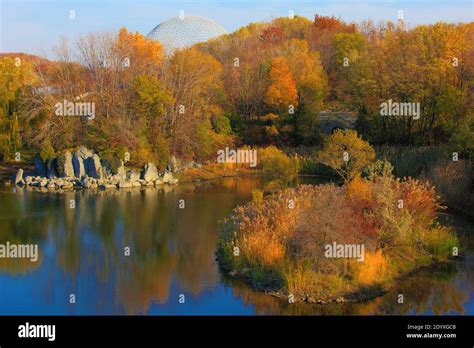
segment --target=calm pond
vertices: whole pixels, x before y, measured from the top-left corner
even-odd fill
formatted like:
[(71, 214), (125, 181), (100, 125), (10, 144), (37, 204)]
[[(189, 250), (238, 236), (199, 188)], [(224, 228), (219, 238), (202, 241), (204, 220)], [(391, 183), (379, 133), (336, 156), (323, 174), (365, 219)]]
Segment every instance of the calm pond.
[[(80, 191), (63, 194), (33, 192), (4, 188), (0, 195), (0, 244), (39, 244), (39, 257), (36, 263), (26, 259), (0, 259), (0, 315), (86, 315), (109, 314), (192, 315), (338, 314), (474, 314), (474, 238), (473, 223), (458, 216), (443, 215), (443, 219), (455, 226), (463, 244), (468, 250), (464, 259), (448, 264), (422, 270), (400, 281), (394, 289), (383, 296), (368, 302), (356, 304), (328, 305), (290, 304), (265, 294), (255, 292), (243, 285), (222, 275), (215, 260), (215, 252), (218, 235), (218, 222), (230, 213), (234, 207), (250, 200), (252, 189), (262, 186), (261, 177), (223, 179), (212, 182), (164, 188), (95, 193)], [(405, 304), (398, 304), (396, 298), (399, 293), (405, 294)], [(70, 294), (76, 294), (76, 304), (69, 304)], [(178, 208), (181, 198), (185, 203), (185, 209)], [(75, 199), (75, 209), (70, 208), (70, 199)], [(130, 256), (123, 255), (126, 247), (130, 247)], [(180, 293), (185, 295), (185, 303), (180, 303)]]

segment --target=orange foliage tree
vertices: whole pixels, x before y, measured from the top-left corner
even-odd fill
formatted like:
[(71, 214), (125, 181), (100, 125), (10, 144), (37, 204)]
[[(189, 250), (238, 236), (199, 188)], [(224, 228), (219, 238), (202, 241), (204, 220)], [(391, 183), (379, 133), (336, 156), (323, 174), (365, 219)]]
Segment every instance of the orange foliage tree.
[(266, 99), (266, 103), (270, 106), (279, 109), (287, 109), (291, 104), (295, 109), (298, 104), (296, 82), (290, 69), (286, 58), (282, 57), (276, 57), (271, 60), (271, 66), (269, 74), (270, 85), (267, 90)]

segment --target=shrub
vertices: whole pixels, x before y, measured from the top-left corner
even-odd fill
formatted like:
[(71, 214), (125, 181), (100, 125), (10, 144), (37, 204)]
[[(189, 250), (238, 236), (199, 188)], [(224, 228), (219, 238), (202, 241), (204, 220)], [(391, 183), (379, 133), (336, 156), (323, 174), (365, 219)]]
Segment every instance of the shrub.
[(194, 136), (195, 139), (194, 152), (195, 157), (199, 160), (203, 160), (208, 159), (214, 154), (215, 146), (215, 141), (214, 134), (211, 130), (207, 128), (205, 123), (202, 122), (197, 125)]
[(284, 179), (289, 179), (295, 176), (298, 170), (296, 161), (284, 154), (285, 153), (274, 146), (269, 146), (258, 151), (258, 165), (263, 171), (267, 175), (271, 177), (278, 177)]
[[(436, 225), (436, 211), (441, 209), (436, 192), (428, 183), (410, 178), (402, 181), (391, 175), (378, 175), (370, 180), (356, 177), (342, 187), (331, 184), (314, 186), (302, 185), (294, 189), (285, 189), (260, 199), (260, 195), (253, 193), (253, 201), (234, 210), (232, 215), (222, 225), (218, 250), (219, 260), (226, 269), (239, 273), (251, 273), (256, 269), (260, 275), (268, 273), (276, 284), (284, 284), (284, 291), (300, 294), (315, 292), (329, 296), (334, 296), (371, 286), (378, 286), (391, 282), (399, 273), (408, 272), (432, 259), (447, 259), (458, 240), (451, 230)], [(361, 263), (355, 260), (326, 258), (324, 254), (324, 246), (334, 242), (341, 244), (363, 244), (365, 248), (365, 261)], [(241, 249), (239, 258), (230, 256), (234, 247)]]
[(0, 134), (0, 160), (5, 161), (7, 161), (11, 159), (11, 155), (10, 142), (9, 136), (5, 134)]
[(215, 116), (211, 119), (213, 130), (217, 133), (223, 135), (230, 135), (232, 132), (231, 123), (228, 117), (222, 116), (218, 115), (220, 116)]
[(374, 179), (377, 176), (387, 176), (392, 175), (393, 169), (393, 167), (389, 161), (385, 160), (377, 160), (376, 162), (367, 166), (364, 171), (363, 174), (370, 180)]
[(46, 163), (48, 159), (49, 160), (55, 157), (55, 151), (49, 139), (45, 140), (40, 149), (39, 154), (40, 157), (43, 162)]
[(141, 136), (138, 143), (137, 147), (132, 151), (131, 160), (130, 162), (134, 165), (138, 167), (142, 167), (144, 165), (149, 162), (156, 163), (157, 159), (156, 155), (153, 151), (152, 147), (148, 141), (145, 136)]
[(55, 169), (57, 173), (60, 177), (63, 176), (64, 176), (65, 172), (64, 173), (65, 158), (64, 153), (61, 153), (61, 154), (57, 156), (55, 163)]
[[(359, 137), (356, 131), (350, 130), (338, 130), (331, 135), (325, 138), (323, 144), (323, 150), (318, 152), (317, 157), (320, 162), (332, 168), (343, 178), (345, 182), (349, 181), (361, 173), (364, 168), (375, 160), (375, 152), (368, 142)], [(346, 154), (347, 158), (344, 158)]]
[(164, 136), (160, 135), (159, 135), (153, 140), (152, 149), (156, 156), (157, 160), (156, 165), (159, 170), (161, 170), (165, 169), (169, 162), (170, 155), (170, 151), (168, 142)]
[(386, 255), (383, 254), (382, 250), (379, 249), (374, 252), (365, 252), (365, 262), (360, 262), (354, 261), (355, 267), (354, 277), (357, 283), (364, 285), (370, 285), (378, 283), (382, 283), (386, 280), (392, 276), (392, 271)]
[(429, 230), (424, 230), (420, 236), (420, 240), (424, 248), (436, 259), (445, 260), (450, 255), (452, 255), (453, 249), (455, 247), (459, 247), (457, 238), (455, 237), (450, 229), (444, 226), (439, 226)]
[(124, 164), (124, 156), (126, 152), (128, 152), (126, 147), (120, 147), (118, 148), (109, 148), (102, 151), (98, 154), (102, 161), (104, 168), (109, 172), (114, 175), (118, 173), (118, 168)]
[(263, 200), (263, 191), (262, 191), (258, 189), (254, 189), (253, 191), (252, 189), (252, 201), (257, 204), (261, 204)]

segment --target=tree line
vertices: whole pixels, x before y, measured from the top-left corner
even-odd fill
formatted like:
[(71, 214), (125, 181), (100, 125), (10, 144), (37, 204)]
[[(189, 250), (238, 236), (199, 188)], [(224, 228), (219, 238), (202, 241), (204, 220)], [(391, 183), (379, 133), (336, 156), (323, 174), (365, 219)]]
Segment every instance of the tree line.
[[(189, 159), (205, 160), (214, 158), (218, 148), (243, 145), (318, 146), (323, 142), (317, 116), (320, 111), (356, 111), (358, 115), (356, 127), (359, 134), (373, 144), (422, 145), (450, 143), (464, 156), (474, 155), (474, 110), (473, 106), (474, 58), (474, 23), (420, 25), (410, 27), (402, 21), (375, 24), (369, 20), (362, 23), (347, 23), (337, 18), (316, 15), (313, 21), (303, 17), (279, 18), (263, 23), (252, 23), (230, 34), (166, 55), (161, 44), (124, 28), (116, 33), (93, 33), (78, 38), (72, 43), (62, 39), (56, 48), (54, 61), (22, 55), (8, 54), (0, 58), (0, 157), (5, 161), (12, 160), (15, 153), (25, 148), (46, 148), (57, 152), (83, 144), (95, 148), (105, 158), (117, 158), (127, 151), (137, 165), (151, 160), (164, 167), (170, 154)], [(54, 105), (63, 101), (95, 103), (95, 120), (82, 117), (62, 117), (54, 114)], [(380, 105), (388, 100), (403, 103), (419, 103), (421, 118), (406, 116), (388, 117), (380, 114)]]

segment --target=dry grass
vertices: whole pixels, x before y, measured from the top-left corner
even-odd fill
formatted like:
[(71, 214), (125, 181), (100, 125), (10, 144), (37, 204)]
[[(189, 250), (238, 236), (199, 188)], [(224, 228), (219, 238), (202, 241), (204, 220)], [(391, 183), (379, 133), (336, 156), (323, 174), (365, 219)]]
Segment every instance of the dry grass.
[(384, 283), (393, 276), (393, 271), (391, 268), (387, 258), (380, 249), (374, 252), (369, 252), (365, 253), (365, 262), (355, 264), (356, 268), (354, 274), (354, 278), (356, 283), (364, 285), (372, 285), (378, 283)]
[[(408, 272), (428, 260), (442, 260), (451, 256), (451, 249), (458, 241), (451, 230), (436, 226), (436, 211), (441, 208), (434, 190), (428, 183), (411, 179), (401, 181), (391, 176), (380, 176), (370, 180), (358, 178), (342, 187), (331, 185), (303, 185), (295, 189), (286, 189), (236, 208), (231, 216), (223, 224), (218, 254), (221, 265), (230, 271), (257, 275), (260, 283), (267, 273), (273, 279), (277, 275), (276, 283), (283, 284), (283, 291), (304, 296), (309, 293), (327, 298), (389, 284), (399, 273)], [(325, 257), (324, 246), (334, 242), (341, 244), (363, 244), (365, 248), (365, 260), (361, 263), (354, 259), (337, 259)], [(237, 258), (231, 253), (236, 245), (241, 251)], [(403, 207), (399, 208), (398, 201), (403, 199)], [(255, 280), (250, 275), (250, 283)]]

